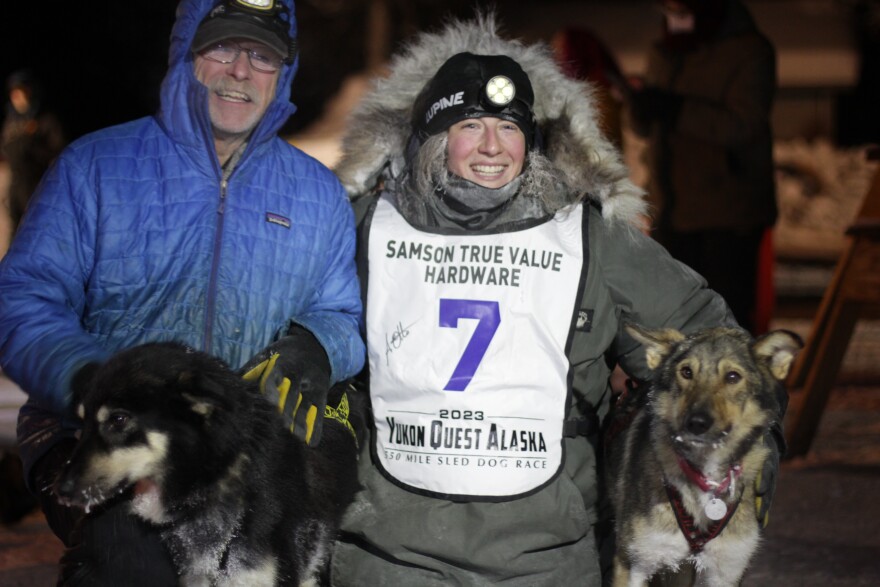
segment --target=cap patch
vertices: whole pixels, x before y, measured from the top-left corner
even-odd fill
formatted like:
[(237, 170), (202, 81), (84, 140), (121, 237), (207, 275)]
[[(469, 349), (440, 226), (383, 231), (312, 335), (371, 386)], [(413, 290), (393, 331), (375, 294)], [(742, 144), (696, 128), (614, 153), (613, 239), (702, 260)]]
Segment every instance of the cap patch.
[(432, 105), (427, 112), (425, 118), (425, 122), (427, 125), (438, 111), (439, 111), (455, 105), (459, 105), (463, 104), (463, 98), (464, 92), (461, 91), (447, 97), (443, 97)]

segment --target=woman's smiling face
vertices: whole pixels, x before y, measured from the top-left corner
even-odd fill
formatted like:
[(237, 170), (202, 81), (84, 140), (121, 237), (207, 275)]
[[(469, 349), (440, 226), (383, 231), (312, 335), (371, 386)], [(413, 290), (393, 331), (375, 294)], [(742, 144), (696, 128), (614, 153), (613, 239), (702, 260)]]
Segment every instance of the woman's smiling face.
[(520, 175), (523, 167), (526, 151), (524, 134), (514, 122), (490, 117), (463, 119), (448, 128), (448, 168), (450, 172), (462, 178), (487, 188), (501, 188)]

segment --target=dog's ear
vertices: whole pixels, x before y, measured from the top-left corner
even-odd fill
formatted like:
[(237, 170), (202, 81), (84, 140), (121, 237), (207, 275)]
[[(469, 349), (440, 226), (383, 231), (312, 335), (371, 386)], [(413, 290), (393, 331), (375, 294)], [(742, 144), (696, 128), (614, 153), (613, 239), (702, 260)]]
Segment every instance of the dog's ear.
[(671, 351), (675, 344), (685, 339), (685, 335), (674, 329), (667, 329), (649, 330), (632, 323), (627, 323), (625, 326), (626, 331), (637, 341), (645, 346), (646, 356), (646, 363), (649, 369), (653, 370), (657, 368)]
[(94, 380), (100, 365), (96, 362), (89, 362), (82, 367), (73, 375), (70, 386), (71, 390), (71, 405), (77, 406), (77, 410), (81, 409), (86, 396), (91, 389)]
[(753, 344), (752, 348), (756, 356), (767, 363), (772, 374), (777, 380), (782, 381), (786, 378), (798, 352), (803, 346), (803, 342), (797, 334), (786, 330), (776, 330), (760, 336)]
[(207, 418), (217, 409), (231, 409), (228, 396), (225, 392), (225, 388), (223, 382), (207, 373), (196, 370), (185, 370), (180, 373), (178, 380), (185, 390), (182, 394), (184, 398), (190, 402), (193, 411)]

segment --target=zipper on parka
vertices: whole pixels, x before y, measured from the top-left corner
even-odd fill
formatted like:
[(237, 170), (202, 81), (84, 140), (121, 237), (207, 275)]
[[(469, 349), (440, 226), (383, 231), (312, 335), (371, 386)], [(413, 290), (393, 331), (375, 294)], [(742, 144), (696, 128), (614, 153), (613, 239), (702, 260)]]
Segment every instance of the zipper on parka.
[(220, 259), (225, 216), (225, 207), (228, 185), (228, 175), (224, 172), (225, 177), (220, 181), (220, 198), (217, 211), (218, 217), (215, 233), (210, 275), (208, 284), (204, 338), (204, 351), (212, 354), (213, 322), (215, 312), (217, 277)]

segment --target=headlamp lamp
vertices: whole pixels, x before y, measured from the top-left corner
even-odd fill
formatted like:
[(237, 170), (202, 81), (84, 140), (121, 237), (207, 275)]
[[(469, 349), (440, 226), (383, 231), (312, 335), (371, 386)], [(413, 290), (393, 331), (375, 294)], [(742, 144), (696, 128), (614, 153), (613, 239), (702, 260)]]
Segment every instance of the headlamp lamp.
[(284, 8), (282, 5), (274, 0), (232, 0), (232, 3), (246, 10), (255, 10), (262, 14), (270, 13), (274, 13), (279, 7)]
[(514, 84), (508, 77), (499, 75), (494, 77), (487, 82), (485, 90), (486, 96), (491, 103), (496, 106), (503, 106), (508, 104), (514, 99), (516, 91)]

